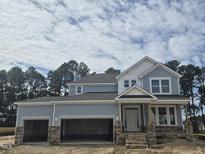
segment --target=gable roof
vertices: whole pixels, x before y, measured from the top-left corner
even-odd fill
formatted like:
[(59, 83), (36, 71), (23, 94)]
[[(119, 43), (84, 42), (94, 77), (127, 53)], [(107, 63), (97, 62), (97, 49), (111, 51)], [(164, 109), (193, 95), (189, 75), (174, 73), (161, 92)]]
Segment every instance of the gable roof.
[(95, 83), (116, 83), (116, 76), (119, 75), (114, 73), (112, 74), (100, 73), (102, 74), (90, 74), (79, 80), (74, 81), (68, 84), (69, 85), (81, 83), (86, 83), (84, 84), (88, 83), (86, 84)]
[(17, 104), (25, 104), (34, 103), (38, 104), (46, 102), (49, 103), (56, 102), (56, 103), (64, 101), (65, 102), (73, 102), (75, 103), (77, 101), (106, 101), (110, 100), (114, 101), (115, 97), (117, 97), (117, 93), (113, 92), (93, 92), (91, 93), (86, 93), (78, 95), (70, 96), (51, 96), (39, 97), (31, 99), (21, 101), (14, 103)]
[(178, 73), (174, 71), (168, 67), (163, 64), (159, 63), (155, 65), (146, 71), (139, 75), (139, 78), (145, 77), (144, 76), (158, 68), (161, 68), (169, 72), (175, 76), (179, 78), (182, 76)]
[(146, 60), (148, 60), (156, 64), (157, 62), (158, 64), (158, 62), (151, 58), (147, 56), (145, 56), (145, 57), (141, 59), (131, 66), (125, 70), (115, 78), (118, 79), (125, 74), (134, 68), (141, 63)]
[[(116, 97), (116, 100), (123, 98), (149, 98), (154, 99), (156, 100), (157, 98), (153, 95), (137, 85), (135, 85), (129, 88), (125, 91), (120, 94), (120, 95)], [(127, 93), (134, 91), (132, 90), (135, 90), (136, 88), (137, 92), (137, 93), (135, 92), (133, 92), (137, 94), (132, 94), (131, 95)]]

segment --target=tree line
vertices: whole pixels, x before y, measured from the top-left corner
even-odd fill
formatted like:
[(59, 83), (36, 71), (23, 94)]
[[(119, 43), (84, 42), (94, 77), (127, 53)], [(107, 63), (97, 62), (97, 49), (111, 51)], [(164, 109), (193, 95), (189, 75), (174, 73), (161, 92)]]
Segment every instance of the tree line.
[(204, 115), (205, 107), (205, 67), (202, 67), (196, 66), (192, 64), (185, 65), (181, 65), (179, 61), (175, 60), (173, 60), (166, 63), (164, 64), (173, 70), (177, 72), (183, 76), (180, 79), (180, 94), (190, 99), (190, 100), (188, 103), (187, 109), (188, 113), (188, 118), (192, 121), (193, 127), (193, 131), (196, 132), (198, 131), (198, 121), (201, 121), (205, 127), (205, 113)]
[[(59, 67), (55, 70), (48, 72), (46, 76), (37, 71), (34, 67), (30, 67), (24, 71), (18, 67), (14, 67), (7, 71), (5, 70), (0, 70), (0, 127), (7, 126), (15, 126), (16, 112), (17, 108), (14, 104), (14, 102), (37, 97), (46, 96), (67, 96), (69, 91), (67, 83), (80, 79), (84, 77), (90, 73), (90, 69), (86, 64), (82, 62), (78, 63), (78, 62), (74, 60), (70, 60)], [(173, 60), (165, 63), (165, 65), (181, 74), (180, 85), (181, 95), (188, 97), (190, 100), (188, 106), (188, 114), (190, 118), (193, 122), (199, 119), (205, 124), (205, 115), (204, 111), (205, 107), (205, 67), (201, 67), (191, 64), (185, 65), (181, 65), (179, 61)], [(121, 70), (117, 70), (113, 68), (108, 68), (104, 73), (115, 73), (119, 74)]]

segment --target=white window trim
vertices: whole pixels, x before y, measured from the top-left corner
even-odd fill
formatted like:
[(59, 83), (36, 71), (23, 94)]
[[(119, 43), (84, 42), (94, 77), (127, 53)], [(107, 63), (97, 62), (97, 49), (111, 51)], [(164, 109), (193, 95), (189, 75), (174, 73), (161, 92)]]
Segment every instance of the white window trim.
[[(172, 94), (172, 89), (171, 78), (169, 77), (151, 77), (150, 80), (150, 92), (153, 94)], [(163, 93), (162, 90), (161, 80), (169, 80), (169, 91), (171, 92), (167, 93)], [(159, 80), (159, 85), (160, 91), (161, 92), (157, 93), (152, 92), (152, 80)]]
[[(76, 86), (76, 94), (82, 94), (83, 92), (83, 86)], [(79, 88), (77, 87), (81, 87), (81, 93), (78, 93), (77, 89)]]
[[(175, 105), (156, 105), (158, 106), (152, 105), (151, 108), (155, 108), (156, 117), (155, 115), (156, 119), (155, 118), (156, 122), (156, 125), (159, 126), (178, 126), (177, 116), (177, 112), (176, 107)], [(167, 118), (167, 124), (165, 125), (159, 124), (159, 115), (158, 108), (161, 107), (165, 107), (166, 108)], [(170, 115), (169, 108), (172, 107), (174, 108), (175, 118), (175, 125), (171, 125), (170, 122)]]

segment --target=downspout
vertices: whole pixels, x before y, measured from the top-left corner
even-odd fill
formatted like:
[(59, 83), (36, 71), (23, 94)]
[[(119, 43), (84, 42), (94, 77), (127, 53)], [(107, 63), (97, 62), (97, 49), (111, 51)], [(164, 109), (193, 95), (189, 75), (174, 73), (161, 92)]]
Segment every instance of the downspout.
[(55, 126), (55, 105), (57, 104), (53, 103), (53, 113), (52, 126)]
[[(19, 105), (17, 105), (16, 120), (16, 124), (15, 127), (18, 127), (18, 115), (19, 109)], [(21, 127), (22, 127), (22, 126), (21, 125)]]

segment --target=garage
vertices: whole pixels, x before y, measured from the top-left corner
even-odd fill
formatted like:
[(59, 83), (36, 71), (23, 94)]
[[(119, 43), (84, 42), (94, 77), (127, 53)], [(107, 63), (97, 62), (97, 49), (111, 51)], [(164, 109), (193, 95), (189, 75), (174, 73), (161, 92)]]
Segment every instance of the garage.
[(61, 142), (78, 141), (113, 141), (113, 119), (62, 119), (61, 122)]
[(49, 121), (47, 120), (24, 120), (24, 125), (23, 136), (23, 140), (24, 144), (26, 142), (47, 142), (48, 134), (48, 125)]

